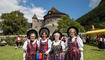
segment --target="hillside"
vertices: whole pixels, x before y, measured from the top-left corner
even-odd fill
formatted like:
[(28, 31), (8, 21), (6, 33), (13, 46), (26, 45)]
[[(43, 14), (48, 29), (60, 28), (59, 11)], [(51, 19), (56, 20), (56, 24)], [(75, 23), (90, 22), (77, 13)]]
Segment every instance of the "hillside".
[(95, 28), (99, 28), (97, 29), (101, 28), (105, 28), (105, 0), (102, 0), (98, 6), (86, 14), (77, 19), (78, 22), (85, 27), (86, 30), (90, 30), (92, 24), (93, 26), (94, 24)]

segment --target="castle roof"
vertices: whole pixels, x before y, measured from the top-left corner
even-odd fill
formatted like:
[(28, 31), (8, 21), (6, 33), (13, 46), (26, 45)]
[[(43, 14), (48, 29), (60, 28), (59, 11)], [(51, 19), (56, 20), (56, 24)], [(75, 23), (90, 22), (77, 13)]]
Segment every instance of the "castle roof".
[(32, 19), (37, 19), (37, 17), (35, 13), (34, 16), (33, 15)]
[(58, 13), (60, 13), (57, 9), (53, 7), (53, 8), (50, 9), (49, 12)]
[(44, 17), (45, 20), (49, 18), (55, 17), (59, 17), (59, 18), (65, 15), (68, 15), (66, 14), (61, 12), (55, 8), (53, 6), (53, 9), (52, 7)]

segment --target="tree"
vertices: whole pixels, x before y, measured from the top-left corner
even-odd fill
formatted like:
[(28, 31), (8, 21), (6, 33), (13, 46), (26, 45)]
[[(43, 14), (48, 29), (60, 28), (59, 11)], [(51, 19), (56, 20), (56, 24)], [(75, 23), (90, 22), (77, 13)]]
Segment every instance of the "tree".
[(77, 22), (73, 19), (72, 19), (68, 16), (63, 16), (58, 22), (58, 30), (59, 30), (64, 33), (66, 32), (69, 27), (74, 26), (78, 28), (80, 32), (83, 32), (84, 31), (84, 27), (80, 25), (81, 24)]
[(25, 34), (27, 30), (28, 26), (28, 23), (26, 18), (25, 18), (23, 13), (19, 11), (13, 11), (10, 13), (3, 13), (1, 16), (2, 22), (2, 26), (3, 34), (7, 35), (16, 34)]

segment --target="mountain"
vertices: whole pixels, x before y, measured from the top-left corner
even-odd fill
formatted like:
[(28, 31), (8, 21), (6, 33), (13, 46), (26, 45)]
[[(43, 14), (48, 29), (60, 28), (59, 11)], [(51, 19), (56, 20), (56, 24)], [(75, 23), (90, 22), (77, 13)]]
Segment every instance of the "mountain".
[(92, 25), (94, 25), (96, 29), (98, 29), (105, 28), (105, 0), (102, 0), (98, 6), (89, 12), (77, 19), (77, 23), (78, 22), (85, 27), (86, 30), (90, 30)]

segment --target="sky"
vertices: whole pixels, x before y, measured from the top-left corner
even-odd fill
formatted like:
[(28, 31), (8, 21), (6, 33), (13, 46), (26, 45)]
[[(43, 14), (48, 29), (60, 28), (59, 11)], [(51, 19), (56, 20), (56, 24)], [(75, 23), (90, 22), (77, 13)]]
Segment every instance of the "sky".
[(61, 12), (68, 14), (70, 17), (75, 19), (75, 20), (87, 13), (93, 9), (99, 4), (101, 0), (0, 0), (0, 15), (3, 13), (10, 13), (12, 11), (18, 10), (24, 13), (24, 16), (29, 20), (27, 21), (31, 23), (32, 21), (32, 17), (35, 13), (38, 18), (39, 19), (43, 19), (43, 17), (46, 13), (47, 14), (48, 11), (53, 7), (54, 7)]

